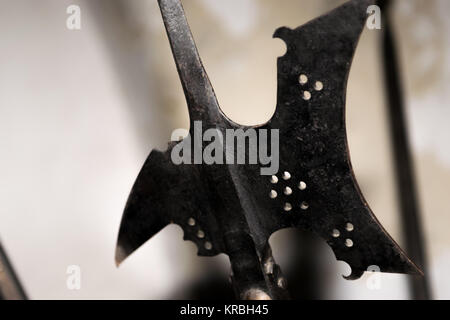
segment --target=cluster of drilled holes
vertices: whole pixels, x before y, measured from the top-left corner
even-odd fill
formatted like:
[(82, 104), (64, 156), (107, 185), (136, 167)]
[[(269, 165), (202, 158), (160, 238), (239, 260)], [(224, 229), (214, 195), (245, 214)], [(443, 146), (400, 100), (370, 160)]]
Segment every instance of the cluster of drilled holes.
[[(286, 196), (290, 196), (293, 194), (293, 190), (291, 187), (287, 186), (283, 189), (283, 194)], [(287, 202), (286, 202), (283, 207), (284, 211), (288, 212), (292, 211), (293, 207), (291, 203)], [(291, 174), (287, 171), (285, 171), (282, 175), (282, 179), (286, 181), (288, 181), (292, 178)], [(307, 186), (305, 182), (301, 180), (298, 184), (298, 189), (302, 191), (306, 190)], [(272, 199), (277, 199), (278, 195), (277, 191), (273, 190), (271, 190), (268, 196)], [(270, 181), (272, 184), (276, 184), (280, 181), (276, 175), (272, 175), (274, 176), (271, 176)], [(309, 208), (309, 204), (305, 201), (301, 202), (300, 207), (302, 210), (306, 210)]]
[[(197, 238), (202, 239), (206, 238), (205, 237), (205, 233), (203, 230), (199, 229), (196, 234)], [(196, 222), (194, 218), (190, 217), (187, 222), (189, 226), (193, 227), (196, 226)], [(212, 243), (208, 241), (207, 240), (204, 244), (204, 248), (207, 250), (211, 250), (212, 248)]]
[[(337, 239), (338, 238), (341, 236), (341, 232), (337, 229), (333, 229), (332, 234), (331, 232), (332, 237)], [(354, 245), (354, 243), (352, 239), (348, 238), (346, 239), (345, 240), (345, 246), (349, 248), (353, 247)], [(354, 229), (354, 225), (351, 223), (346, 223), (345, 228), (346, 231), (348, 232), (352, 232)]]
[[(299, 77), (299, 82), (301, 86), (305, 86), (309, 81), (308, 77), (304, 74), (301, 74)], [(324, 87), (323, 83), (320, 81), (316, 81), (313, 86), (315, 91), (322, 91)], [(309, 101), (311, 99), (312, 95), (310, 91), (308, 90), (304, 90), (302, 96), (305, 101)]]

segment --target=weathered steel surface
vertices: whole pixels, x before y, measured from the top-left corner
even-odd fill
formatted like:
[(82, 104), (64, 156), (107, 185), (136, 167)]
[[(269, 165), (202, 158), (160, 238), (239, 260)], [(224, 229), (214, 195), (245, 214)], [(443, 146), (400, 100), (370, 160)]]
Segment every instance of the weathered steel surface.
[[(280, 137), (280, 170), (274, 182), (272, 177), (260, 175), (260, 165), (173, 165), (170, 156), (174, 143), (164, 152), (152, 151), (137, 179), (126, 206), (119, 233), (116, 258), (119, 263), (168, 224), (175, 223), (183, 227), (185, 240), (191, 240), (197, 245), (199, 255), (210, 256), (225, 252), (230, 258), (234, 277), (238, 279), (239, 292), (245, 292), (246, 288), (261, 287), (273, 298), (281, 295), (277, 281), (265, 272), (263, 261), (268, 249), (268, 239), (277, 230), (294, 227), (309, 231), (323, 238), (332, 248), (338, 260), (346, 261), (353, 270), (347, 279), (358, 279), (369, 266), (376, 265), (384, 272), (420, 274), (420, 270), (409, 259), (378, 222), (360, 192), (351, 167), (345, 127), (345, 106), (346, 86), (352, 59), (361, 33), (365, 25), (367, 7), (373, 2), (368, 0), (354, 0), (294, 30), (284, 27), (277, 30), (274, 35), (287, 43), (287, 53), (278, 59), (278, 95), (276, 112), (270, 121), (255, 128), (266, 129), (278, 129)], [(211, 85), (202, 65), (179, 0), (160, 0), (159, 2), (189, 109), (191, 127), (190, 134), (194, 137), (193, 122), (202, 120), (204, 130), (211, 128), (248, 129), (229, 120), (221, 111)], [(283, 194), (286, 186), (294, 191), (289, 195)], [(273, 189), (278, 196), (273, 200), (269, 195)], [(204, 231), (204, 237), (198, 237), (198, 230)]]

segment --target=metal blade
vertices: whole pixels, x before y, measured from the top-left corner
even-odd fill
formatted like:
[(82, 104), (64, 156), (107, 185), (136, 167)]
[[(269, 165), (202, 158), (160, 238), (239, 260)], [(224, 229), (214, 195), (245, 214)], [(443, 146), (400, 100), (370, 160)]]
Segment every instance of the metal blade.
[[(405, 254), (379, 223), (364, 199), (354, 176), (349, 155), (345, 123), (345, 101), (348, 75), (360, 35), (367, 19), (366, 11), (372, 0), (353, 0), (297, 29), (279, 28), (274, 35), (286, 41), (288, 49), (286, 55), (278, 59), (278, 97), (276, 113), (269, 122), (254, 129), (278, 130), (280, 137), (280, 172), (272, 177), (261, 175), (261, 164), (193, 164), (195, 150), (190, 153), (191, 164), (174, 165), (170, 157), (172, 148), (189, 146), (196, 136), (194, 121), (201, 120), (204, 128), (230, 129), (251, 129), (232, 122), (221, 113), (212, 88), (202, 65), (179, 0), (160, 0), (159, 2), (191, 116), (190, 135), (164, 153), (153, 151), (140, 174), (129, 198), (121, 225), (116, 258), (120, 262), (168, 223), (178, 223), (184, 231), (185, 238), (196, 243), (199, 249), (199, 255), (210, 256), (225, 252), (230, 258), (238, 297), (244, 298), (246, 294), (262, 291), (272, 298), (284, 297), (285, 289), (279, 269), (275, 276), (266, 270), (265, 263), (272, 260), (268, 242), (271, 235), (278, 230), (295, 227), (319, 235), (329, 244), (338, 259), (346, 261), (353, 270), (348, 279), (357, 279), (371, 266), (376, 265), (384, 272), (421, 274), (420, 270)], [(200, 136), (201, 148), (206, 145)], [(228, 150), (224, 149), (222, 154), (226, 157)]]
[(219, 106), (212, 86), (200, 58), (193, 38), (180, 0), (158, 0), (164, 22), (181, 82), (183, 87), (188, 106), (191, 123), (197, 120), (207, 120), (208, 117), (218, 115), (219, 111)]

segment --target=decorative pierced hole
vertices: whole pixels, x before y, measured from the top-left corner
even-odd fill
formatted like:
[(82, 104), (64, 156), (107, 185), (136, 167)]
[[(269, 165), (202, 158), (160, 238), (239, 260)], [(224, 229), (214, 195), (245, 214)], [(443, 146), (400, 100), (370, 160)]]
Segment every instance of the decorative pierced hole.
[(338, 229), (334, 229), (332, 232), (332, 237), (335, 238), (339, 238), (340, 236), (340, 231)]
[(350, 239), (346, 239), (345, 241), (345, 245), (349, 248), (353, 247), (354, 244), (352, 240)]
[(312, 97), (310, 92), (308, 91), (304, 91), (303, 94), (303, 99), (306, 101), (310, 100), (311, 98)]
[(273, 184), (277, 184), (278, 182), (278, 177), (274, 175), (270, 178), (272, 179), (269, 181)]
[(293, 192), (291, 188), (290, 187), (286, 187), (284, 190), (284, 194), (288, 196), (292, 194)]
[(304, 201), (305, 202), (302, 202), (300, 206), (302, 210), (307, 210), (309, 208), (309, 204), (308, 203)]
[(191, 226), (195, 226), (196, 224), (196, 222), (194, 218), (189, 218), (188, 221), (188, 225)]
[(206, 242), (205, 242), (204, 246), (206, 250), (211, 250), (212, 248), (212, 243), (208, 241)]
[(306, 190), (307, 186), (305, 182), (301, 181), (300, 182), (298, 186), (299, 189), (303, 191), (304, 190)]
[(314, 89), (317, 91), (319, 91), (323, 90), (324, 86), (322, 82), (320, 81), (316, 81), (314, 87)]
[(288, 212), (292, 210), (292, 205), (289, 203), (285, 203), (284, 208), (285, 211)]
[(271, 199), (273, 199), (277, 198), (278, 195), (276, 191), (274, 190), (273, 189), (270, 193), (270, 195), (269, 195)]
[(299, 82), (301, 85), (305, 85), (308, 81), (308, 77), (306, 75), (302, 74), (299, 77)]
[(347, 223), (346, 225), (346, 229), (348, 232), (352, 232), (354, 229), (354, 225), (351, 223)]
[(283, 178), (284, 180), (288, 180), (291, 179), (291, 174), (289, 172), (285, 171), (283, 174)]
[(197, 237), (201, 239), (203, 239), (205, 237), (205, 233), (201, 230), (200, 229), (197, 233)]

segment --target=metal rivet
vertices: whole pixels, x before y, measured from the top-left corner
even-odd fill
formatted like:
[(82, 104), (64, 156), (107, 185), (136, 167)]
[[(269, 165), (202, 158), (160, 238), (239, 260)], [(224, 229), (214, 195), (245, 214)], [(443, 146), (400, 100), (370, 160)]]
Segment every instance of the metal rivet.
[(278, 182), (278, 177), (274, 175), (270, 178), (272, 179), (269, 181), (273, 184), (279, 183)]
[(292, 205), (289, 203), (285, 203), (284, 208), (285, 211), (288, 212), (292, 210)]
[(348, 232), (352, 232), (354, 229), (354, 225), (351, 223), (347, 223), (346, 225), (346, 229)]
[(276, 191), (274, 190), (273, 189), (270, 193), (270, 195), (269, 195), (271, 199), (273, 199), (277, 198), (278, 195)]
[(302, 202), (300, 207), (301, 207), (302, 210), (307, 210), (309, 208), (309, 204), (306, 202)]
[(196, 222), (194, 218), (189, 218), (188, 221), (188, 225), (191, 226), (195, 226)]
[(287, 195), (291, 195), (293, 192), (291, 188), (290, 187), (286, 187), (284, 190), (284, 194)]
[(211, 242), (207, 241), (204, 245), (205, 249), (210, 250), (212, 249), (212, 245)]

